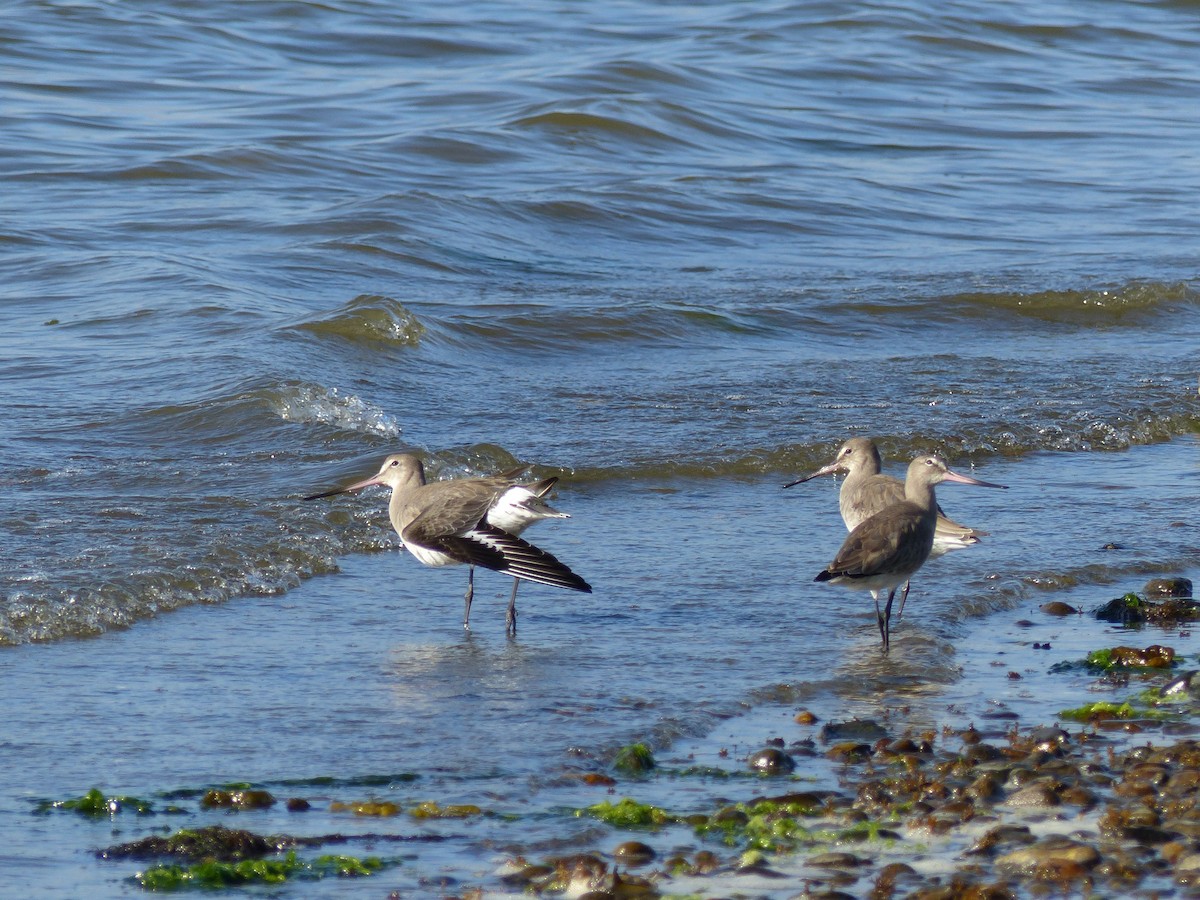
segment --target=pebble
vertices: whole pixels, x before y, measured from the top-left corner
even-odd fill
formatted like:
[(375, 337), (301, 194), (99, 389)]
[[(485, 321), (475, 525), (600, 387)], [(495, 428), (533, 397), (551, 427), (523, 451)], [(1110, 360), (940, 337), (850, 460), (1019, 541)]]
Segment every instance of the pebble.
[(613, 851), (613, 855), (616, 860), (631, 866), (642, 866), (652, 861), (657, 857), (654, 849), (645, 843), (638, 841), (627, 841), (618, 845)]
[(1005, 870), (1026, 875), (1053, 873), (1068, 875), (1094, 867), (1101, 859), (1099, 852), (1091, 845), (1060, 836), (1049, 836), (1031, 845), (1010, 852), (996, 859), (997, 866)]
[(1058, 793), (1051, 784), (1041, 781), (1037, 781), (1026, 785), (1009, 796), (1006, 802), (1009, 806), (1024, 808), (1039, 808), (1057, 806), (1061, 802)]
[(769, 747), (751, 754), (747, 760), (751, 768), (761, 773), (768, 774), (784, 774), (791, 773), (796, 767), (795, 760), (788, 754), (774, 747)]
[(863, 720), (856, 719), (845, 722), (831, 722), (823, 726), (820, 733), (821, 738), (826, 741), (841, 741), (874, 742), (888, 737), (888, 732), (874, 720)]

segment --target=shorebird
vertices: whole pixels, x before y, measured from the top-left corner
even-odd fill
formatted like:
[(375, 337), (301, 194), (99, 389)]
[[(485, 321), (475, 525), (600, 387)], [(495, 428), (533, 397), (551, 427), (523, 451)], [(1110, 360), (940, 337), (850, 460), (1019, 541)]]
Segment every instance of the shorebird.
[(516, 634), (515, 600), (520, 578), (588, 593), (592, 588), (558, 559), (518, 537), (530, 525), (545, 518), (566, 518), (570, 515), (551, 508), (543, 499), (558, 480), (554, 477), (522, 485), (516, 480), (523, 468), (499, 476), (426, 482), (423, 464), (414, 454), (401, 453), (388, 456), (376, 475), (348, 486), (308, 496), (304, 500), (314, 500), (379, 484), (390, 487), (389, 518), (404, 547), (422, 564), (435, 567), (460, 564), (469, 566), (463, 625), (468, 628), (473, 595), (473, 572), (476, 565), (513, 576), (514, 583), (506, 616), (506, 633)]
[[(839, 509), (847, 530), (851, 531), (863, 521), (887, 507), (905, 499), (905, 484), (900, 479), (881, 473), (882, 463), (876, 444), (870, 438), (856, 437), (845, 441), (832, 462), (809, 474), (783, 486), (789, 488), (824, 475), (845, 472), (846, 476), (839, 490)], [(977, 544), (988, 532), (962, 525), (947, 517), (939, 506), (933, 545), (929, 558), (935, 559), (950, 551)], [(901, 619), (909, 590), (908, 581), (904, 584), (897, 618)]]
[[(888, 651), (891, 609), (897, 587), (909, 580), (931, 555), (938, 516), (934, 487), (937, 483), (950, 482), (997, 488), (1005, 486), (982, 481), (950, 470), (942, 459), (935, 455), (918, 456), (909, 466), (904, 485), (904, 499), (865, 519), (852, 529), (832, 563), (815, 577), (814, 581), (841, 584), (854, 589), (869, 590), (875, 602), (877, 618), (884, 651)], [(879, 595), (884, 590), (889, 591), (884, 611), (879, 610)]]

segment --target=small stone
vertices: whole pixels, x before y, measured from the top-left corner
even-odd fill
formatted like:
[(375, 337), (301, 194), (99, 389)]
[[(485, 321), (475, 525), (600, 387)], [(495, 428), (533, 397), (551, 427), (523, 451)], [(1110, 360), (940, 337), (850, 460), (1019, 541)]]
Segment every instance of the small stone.
[(749, 821), (749, 817), (746, 812), (733, 806), (722, 808), (712, 816), (714, 822), (720, 824), (731, 823), (737, 826), (743, 826)]
[(1022, 808), (1040, 808), (1060, 805), (1060, 798), (1052, 786), (1044, 782), (1038, 781), (1024, 786), (1008, 797), (1007, 805)]
[(812, 856), (806, 861), (808, 865), (823, 868), (851, 868), (863, 865), (867, 861), (850, 853), (833, 851)]
[(854, 763), (863, 761), (871, 757), (872, 749), (870, 744), (847, 741), (835, 745), (826, 752), (825, 756), (830, 759), (846, 763)]
[(207, 808), (260, 809), (270, 808), (277, 801), (269, 792), (263, 790), (245, 789), (231, 790), (212, 789), (206, 792), (200, 801), (200, 805)]
[(1029, 828), (1022, 825), (999, 825), (987, 831), (966, 853), (974, 855), (985, 854), (989, 855), (1002, 846), (1012, 844), (1030, 844), (1035, 840)]
[(970, 798), (981, 801), (987, 801), (993, 799), (1001, 793), (1000, 787), (997, 777), (991, 774), (982, 774), (964, 789), (964, 793)]
[(656, 859), (656, 853), (652, 847), (639, 841), (627, 841), (614, 848), (613, 855), (615, 859), (627, 865), (636, 866), (644, 865)]
[(300, 812), (309, 810), (311, 807), (309, 801), (303, 798), (289, 798), (286, 802), (286, 807), (289, 812)]
[(751, 754), (747, 760), (751, 768), (761, 773), (774, 775), (791, 773), (795, 768), (795, 761), (790, 755), (776, 748), (769, 747)]
[(1148, 597), (1153, 596), (1164, 598), (1171, 598), (1184, 599), (1193, 597), (1193, 585), (1190, 579), (1183, 577), (1163, 577), (1150, 579), (1143, 588), (1143, 593)]
[(1090, 845), (1061, 836), (1050, 836), (1026, 847), (1020, 848), (998, 858), (995, 862), (999, 868), (1025, 875), (1055, 877), (1059, 874), (1074, 875), (1077, 870), (1087, 870), (1099, 863), (1101, 857), (1098, 851)]
[(856, 719), (847, 722), (827, 723), (821, 730), (821, 738), (826, 741), (841, 741), (874, 742), (887, 737), (889, 732), (873, 720), (860, 720)]
[(1177, 875), (1200, 873), (1200, 852), (1191, 852), (1179, 857), (1175, 864), (1175, 871)]
[(817, 716), (810, 711), (805, 710), (798, 712), (795, 716), (795, 723), (803, 725), (810, 725), (815, 724), (818, 720)]
[(1171, 696), (1200, 696), (1200, 671), (1192, 670), (1183, 673), (1170, 681), (1160, 689), (1160, 696), (1166, 697)]
[(1044, 726), (1033, 729), (1028, 736), (1035, 748), (1044, 751), (1055, 750), (1068, 742), (1070, 738), (1069, 733), (1058, 727)]

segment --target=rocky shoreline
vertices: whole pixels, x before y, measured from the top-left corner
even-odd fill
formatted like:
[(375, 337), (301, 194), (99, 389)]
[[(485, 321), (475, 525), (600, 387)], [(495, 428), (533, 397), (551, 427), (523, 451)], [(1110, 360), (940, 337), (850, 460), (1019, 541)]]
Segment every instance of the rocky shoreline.
[[(40, 812), (70, 811), (95, 817), (174, 813), (204, 824), (97, 849), (105, 866), (141, 864), (133, 880), (154, 891), (343, 878), (369, 879), (392, 897), (433, 896), (471, 900), (503, 895), (584, 898), (686, 897), (989, 898), (1066, 895), (1200, 897), (1200, 680), (1188, 655), (1162, 643), (1172, 634), (1186, 648), (1200, 613), (1187, 583), (1175, 581), (1166, 597), (1154, 582), (1085, 616), (1076, 608), (1041, 608), (1044, 618), (1075, 614), (1074, 642), (1116, 634), (1139, 646), (1098, 647), (1081, 659), (1052, 661), (1048, 643), (1029, 640), (1030, 680), (1047, 667), (1086, 694), (1111, 698), (1053, 710), (1047, 697), (1034, 695), (1024, 716), (996, 709), (954, 709), (943, 725), (916, 727), (898, 716), (823, 722), (809, 709), (777, 707), (766, 726), (762, 715), (728, 720), (738, 743), (722, 747), (714, 734), (695, 753), (676, 745), (657, 754), (639, 743), (602, 760), (582, 757), (533, 793), (532, 812), (516, 814), (464, 795), (427, 797), (434, 785), (415, 775), (375, 785), (366, 798), (351, 796), (353, 781), (333, 792), (311, 785), (298, 796), (277, 796), (263, 785), (171, 795), (171, 806), (93, 791), (81, 799), (46, 803)], [(1158, 642), (1145, 645), (1146, 632), (1090, 626), (1116, 614), (1151, 624)], [(260, 817), (271, 809), (282, 811), (290, 834), (262, 834)], [(319, 823), (370, 823), (369, 829), (317, 834)], [(236, 815), (238, 828), (216, 823), (216, 815)], [(994, 677), (1021, 681), (1016, 668)], [(1032, 725), (1032, 709), (1045, 719)]]

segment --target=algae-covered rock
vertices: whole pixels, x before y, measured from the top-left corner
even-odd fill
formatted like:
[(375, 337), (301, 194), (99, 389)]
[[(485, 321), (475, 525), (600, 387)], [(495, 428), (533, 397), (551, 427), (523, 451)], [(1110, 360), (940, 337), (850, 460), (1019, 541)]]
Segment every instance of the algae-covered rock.
[(190, 861), (209, 859), (228, 861), (257, 858), (277, 852), (280, 848), (277, 842), (249, 831), (214, 826), (195, 829), (183, 829), (170, 836), (154, 835), (135, 841), (117, 845), (98, 851), (97, 856), (107, 859), (123, 858), (140, 859), (154, 859), (169, 857)]
[(367, 800), (363, 801), (343, 802), (336, 801), (330, 804), (330, 810), (334, 812), (349, 812), (359, 816), (373, 816), (388, 817), (398, 815), (401, 810), (399, 805), (390, 801)]
[(81, 797), (58, 801), (40, 801), (34, 809), (39, 813), (46, 813), (56, 810), (73, 811), (81, 815), (94, 817), (113, 816), (123, 812), (130, 811), (140, 815), (149, 815), (154, 813), (153, 804), (139, 798), (127, 796), (109, 796), (94, 787)]
[(220, 789), (213, 789), (206, 792), (201, 799), (200, 806), (207, 808), (226, 808), (244, 810), (269, 808), (275, 804), (276, 800), (268, 791), (244, 788), (230, 790)]
[(1190, 579), (1183, 577), (1161, 577), (1152, 579), (1143, 587), (1143, 593), (1148, 597), (1157, 597), (1177, 599), (1193, 598), (1193, 584)]
[(636, 743), (621, 748), (616, 755), (613, 762), (613, 767), (618, 771), (634, 775), (646, 773), (654, 769), (656, 764), (653, 754), (649, 748), (643, 743)]

